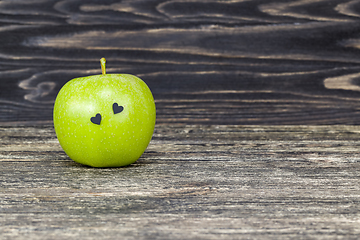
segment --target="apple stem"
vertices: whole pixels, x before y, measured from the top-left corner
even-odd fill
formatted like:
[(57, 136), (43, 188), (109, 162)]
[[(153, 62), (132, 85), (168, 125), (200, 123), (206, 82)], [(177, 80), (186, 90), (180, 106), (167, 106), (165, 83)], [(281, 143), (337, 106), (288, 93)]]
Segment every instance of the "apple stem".
[(105, 69), (106, 59), (105, 58), (101, 58), (100, 60), (102, 72), (103, 75), (107, 74), (106, 73), (106, 67)]

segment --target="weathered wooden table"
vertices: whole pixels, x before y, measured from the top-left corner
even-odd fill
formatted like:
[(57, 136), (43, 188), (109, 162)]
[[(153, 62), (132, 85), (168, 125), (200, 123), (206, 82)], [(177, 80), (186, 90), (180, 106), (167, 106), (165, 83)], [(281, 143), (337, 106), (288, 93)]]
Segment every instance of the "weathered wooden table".
[(86, 167), (75, 163), (64, 154), (56, 138), (53, 126), (5, 126), (0, 128), (0, 239), (281, 239), (285, 238), (312, 239), (358, 239), (360, 235), (360, 140), (360, 126), (245, 126), (157, 125), (153, 139), (144, 155), (134, 164), (128, 167), (101, 169)]
[[(17, 0), (0, 2), (0, 239), (285, 239), (360, 239), (360, 33), (360, 4), (355, 0), (156, 0)], [(125, 168), (95, 169), (76, 164), (65, 155), (56, 138), (52, 125), (54, 101), (61, 87), (71, 79), (101, 73), (99, 61), (101, 57), (107, 58), (107, 73), (129, 73), (141, 77), (153, 92), (157, 110), (157, 125), (153, 139), (144, 155), (134, 164)]]

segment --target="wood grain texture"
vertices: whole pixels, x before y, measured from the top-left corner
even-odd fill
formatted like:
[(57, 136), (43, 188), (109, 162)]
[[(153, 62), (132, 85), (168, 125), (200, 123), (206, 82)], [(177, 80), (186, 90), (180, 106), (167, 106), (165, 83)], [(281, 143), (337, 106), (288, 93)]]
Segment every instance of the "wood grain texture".
[(53, 102), (59, 89), (72, 78), (100, 73), (99, 60), (102, 56), (108, 58), (108, 73), (130, 73), (140, 76), (153, 91), (158, 111), (158, 124), (174, 123), (201, 124), (359, 124), (360, 28), (360, 2), (356, 0), (234, 0), (230, 1), (202, 0), (104, 0), (100, 1), (60, 0), (0, 1), (0, 124), (51, 122)]
[(58, 143), (52, 126), (0, 127), (0, 140), (3, 145), (0, 151), (0, 239), (211, 239), (358, 239), (360, 235), (360, 180), (359, 127), (355, 126), (234, 126), (190, 126), (158, 125), (149, 148), (135, 164), (125, 168), (95, 169), (76, 164), (65, 155)]

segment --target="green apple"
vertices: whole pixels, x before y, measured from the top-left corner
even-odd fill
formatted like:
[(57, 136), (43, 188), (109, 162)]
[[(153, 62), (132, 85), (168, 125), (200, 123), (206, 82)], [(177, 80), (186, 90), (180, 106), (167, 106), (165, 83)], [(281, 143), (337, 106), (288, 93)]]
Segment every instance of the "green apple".
[(102, 74), (85, 77), (76, 78), (66, 83), (59, 92), (55, 100), (53, 116), (55, 131), (60, 144), (67, 155), (76, 162), (93, 167), (116, 167), (125, 166), (133, 163), (139, 159), (146, 149), (152, 137), (155, 125), (156, 117), (156, 109), (153, 96), (150, 90), (144, 81), (137, 77), (129, 74), (106, 74), (105, 65), (105, 58), (101, 59)]

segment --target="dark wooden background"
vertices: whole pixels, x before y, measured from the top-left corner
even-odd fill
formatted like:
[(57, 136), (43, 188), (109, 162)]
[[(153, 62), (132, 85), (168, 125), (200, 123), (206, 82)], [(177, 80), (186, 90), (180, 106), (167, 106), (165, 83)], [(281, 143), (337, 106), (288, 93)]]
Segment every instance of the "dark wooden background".
[[(0, 0), (0, 239), (9, 239), (227, 239), (360, 239), (360, 73), (360, 0), (91, 0)], [(99, 61), (101, 57), (107, 58), (108, 73), (129, 73), (141, 77), (153, 91), (157, 107), (157, 123), (150, 146), (137, 162), (125, 168), (90, 168), (75, 163), (61, 149), (52, 124), (53, 103), (60, 88), (72, 78), (101, 73)]]
[(76, 77), (100, 73), (99, 58), (104, 57), (108, 59), (108, 73), (130, 73), (141, 77), (153, 91), (157, 106), (157, 123), (238, 124), (360, 124), (360, 2), (348, 0), (315, 0), (311, 1), (263, 0), (206, 1), (198, 0), (61, 0), (20, 0), (16, 1), (0, 1), (0, 124), (51, 123), (53, 105), (57, 92), (69, 80)]

